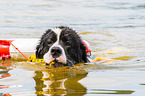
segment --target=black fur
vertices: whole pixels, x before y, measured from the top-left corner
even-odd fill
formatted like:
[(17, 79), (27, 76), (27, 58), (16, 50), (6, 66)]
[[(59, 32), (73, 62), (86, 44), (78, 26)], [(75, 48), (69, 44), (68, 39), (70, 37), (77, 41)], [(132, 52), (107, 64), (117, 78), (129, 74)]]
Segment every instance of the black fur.
[[(64, 48), (67, 59), (67, 65), (70, 66), (73, 64), (85, 62), (89, 62), (88, 61), (86, 53), (86, 48), (82, 42), (82, 41), (77, 33), (72, 29), (68, 27), (62, 26), (56, 28), (60, 28), (62, 31), (60, 35), (60, 37), (59, 44)], [(55, 33), (50, 29), (48, 29), (43, 35), (41, 38), (40, 42), (39, 43), (36, 48), (36, 56), (37, 58), (41, 58), (42, 59), (45, 53), (47, 53), (50, 47), (56, 42), (57, 38)]]

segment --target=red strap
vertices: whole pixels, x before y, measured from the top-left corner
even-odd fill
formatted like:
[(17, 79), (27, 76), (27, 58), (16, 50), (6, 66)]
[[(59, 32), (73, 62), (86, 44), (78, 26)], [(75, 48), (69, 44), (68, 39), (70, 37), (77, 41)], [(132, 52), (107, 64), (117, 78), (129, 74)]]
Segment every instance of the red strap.
[(18, 48), (11, 43), (13, 42), (10, 42), (11, 45), (18, 51), (20, 51), (18, 52), (22, 54), (20, 55), (22, 55), (29, 61), (30, 61)]
[(88, 47), (86, 43), (83, 41), (82, 42), (86, 48), (86, 55), (88, 52), (92, 52), (91, 51)]

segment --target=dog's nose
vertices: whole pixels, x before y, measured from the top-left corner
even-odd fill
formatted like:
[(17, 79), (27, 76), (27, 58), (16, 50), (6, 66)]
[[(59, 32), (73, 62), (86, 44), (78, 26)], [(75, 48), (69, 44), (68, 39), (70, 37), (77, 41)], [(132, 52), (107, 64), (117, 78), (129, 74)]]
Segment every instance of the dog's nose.
[(53, 58), (58, 58), (62, 53), (62, 52), (61, 48), (57, 47), (53, 47), (51, 50), (51, 54)]

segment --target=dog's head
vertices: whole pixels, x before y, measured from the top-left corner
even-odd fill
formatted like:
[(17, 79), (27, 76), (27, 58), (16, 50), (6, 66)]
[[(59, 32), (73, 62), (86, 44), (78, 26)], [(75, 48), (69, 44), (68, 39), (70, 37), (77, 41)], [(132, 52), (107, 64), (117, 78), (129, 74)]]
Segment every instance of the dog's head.
[(38, 46), (37, 44), (36, 53), (36, 57), (41, 59), (43, 58), (46, 63), (49, 64), (49, 63), (54, 62), (55, 64), (53, 65), (58, 66), (70, 65), (83, 62), (87, 62), (88, 61), (86, 53), (86, 48), (82, 42), (82, 41), (76, 32), (70, 28), (62, 26), (52, 29), (48, 29), (43, 35), (40, 41)]

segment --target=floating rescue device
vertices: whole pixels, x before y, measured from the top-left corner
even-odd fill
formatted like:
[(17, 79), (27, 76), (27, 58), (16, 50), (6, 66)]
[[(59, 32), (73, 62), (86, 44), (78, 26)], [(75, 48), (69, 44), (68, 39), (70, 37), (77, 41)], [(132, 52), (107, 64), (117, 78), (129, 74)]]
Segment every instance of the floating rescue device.
[(8, 40), (0, 40), (0, 59), (5, 60), (5, 59), (9, 59), (12, 58), (10, 59), (24, 60), (29, 59), (26, 57), (30, 57), (30, 56), (35, 54), (35, 48), (38, 42), (38, 39), (10, 39)]
[(0, 40), (0, 56), (2, 59), (3, 60), (11, 58), (9, 49), (10, 47), (10, 45), (13, 40)]

